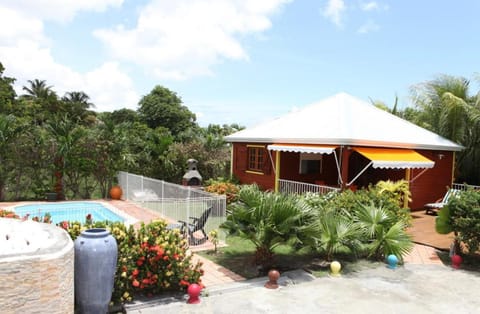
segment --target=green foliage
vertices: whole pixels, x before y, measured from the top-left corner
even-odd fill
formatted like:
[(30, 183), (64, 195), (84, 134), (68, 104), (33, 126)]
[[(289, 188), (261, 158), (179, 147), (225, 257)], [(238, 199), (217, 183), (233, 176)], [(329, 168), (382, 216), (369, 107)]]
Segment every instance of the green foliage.
[(436, 230), (444, 232), (451, 230), (456, 234), (456, 240), (465, 244), (470, 254), (477, 252), (480, 248), (480, 193), (471, 189), (457, 194), (457, 197), (450, 198), (447, 205), (440, 210), (436, 223)]
[(61, 198), (80, 199), (107, 197), (110, 187), (114, 184), (118, 171), (122, 170), (179, 184), (185, 171), (186, 159), (197, 158), (199, 170), (204, 179), (228, 176), (230, 168), (230, 148), (222, 137), (242, 128), (237, 125), (210, 125), (206, 128), (199, 128), (195, 122), (195, 117), (181, 102), (180, 98), (166, 88), (158, 86), (141, 100), (141, 108), (137, 111), (125, 109), (97, 114), (90, 109), (95, 107), (87, 94), (81, 91), (69, 91), (60, 99), (46, 81), (37, 79), (31, 80), (23, 87), (24, 94), (16, 98), (13, 88), (14, 79), (2, 76), (4, 68), (0, 66), (0, 99), (4, 99), (0, 105), (0, 200), (21, 200), (44, 199), (46, 192), (56, 191)]
[(5, 69), (0, 61), (0, 114), (8, 114), (13, 113), (14, 103), (16, 95), (13, 85), (16, 79), (13, 78), (2, 76)]
[[(389, 254), (395, 254), (400, 258), (411, 249), (413, 243), (405, 231), (407, 224), (410, 220), (408, 213), (399, 206), (399, 197), (388, 188), (389, 193), (385, 193), (385, 186), (380, 185), (355, 192), (348, 190), (338, 193), (332, 193), (325, 195), (308, 194), (304, 196), (305, 201), (314, 209), (316, 219), (307, 231), (309, 232), (307, 238), (313, 239), (314, 243), (309, 243), (315, 248), (326, 255), (327, 260), (331, 260), (334, 254), (341, 253), (357, 254), (365, 252), (370, 257), (380, 259)], [(388, 183), (389, 187), (394, 185)]]
[(167, 230), (165, 221), (155, 221), (148, 224), (143, 224), (137, 232), (132, 226), (127, 227), (121, 223), (110, 223), (105, 221), (93, 223), (87, 219), (87, 225), (79, 222), (62, 222), (58, 225), (65, 229), (74, 241), (83, 230), (90, 228), (107, 228), (117, 242), (118, 254), (117, 265), (112, 296), (112, 302), (130, 302), (138, 294), (144, 294), (150, 296), (160, 294), (165, 291), (183, 291), (191, 283), (200, 283), (203, 272), (201, 263), (193, 264), (192, 255), (187, 253), (188, 246), (186, 241), (178, 230)]
[(231, 204), (227, 221), (220, 226), (232, 234), (237, 235), (250, 241), (255, 245), (256, 249), (255, 262), (266, 270), (273, 264), (273, 249), (279, 245), (284, 243), (295, 244), (302, 241), (302, 230), (308, 227), (305, 223), (310, 210), (307, 204), (295, 197), (269, 192), (263, 192), (255, 185), (247, 185), (241, 187), (239, 194), (239, 200), (235, 203)]
[(390, 254), (394, 254), (401, 259), (403, 255), (407, 253), (414, 247), (410, 237), (405, 230), (407, 226), (392, 213), (380, 207), (375, 206), (372, 202), (370, 205), (360, 205), (355, 212), (355, 219), (365, 236), (368, 252), (368, 256), (374, 256), (378, 259), (382, 259)]
[(470, 93), (470, 82), (467, 78), (448, 75), (440, 75), (436, 79), (415, 85), (412, 90), (413, 99), (418, 109), (417, 113), (411, 121), (464, 146), (466, 148), (456, 154), (456, 163), (458, 171), (457, 176), (460, 182), (468, 182), (471, 184), (480, 184), (480, 171), (477, 166), (480, 160), (479, 148), (480, 138), (480, 120), (479, 95), (478, 91), (473, 97)]
[(435, 228), (438, 233), (443, 234), (448, 234), (452, 232), (453, 232), (451, 217), (450, 211), (450, 207), (448, 205), (444, 206), (438, 211), (438, 215), (435, 220)]
[(347, 253), (356, 255), (362, 248), (361, 237), (361, 230), (358, 224), (355, 224), (348, 212), (341, 210), (323, 209), (318, 206), (313, 225), (311, 225), (313, 232), (310, 232), (311, 238), (315, 240), (314, 247), (321, 252), (325, 252), (327, 261), (331, 261), (333, 259), (333, 255), (339, 253)]
[(207, 192), (226, 196), (227, 205), (228, 205), (236, 201), (238, 198), (239, 189), (238, 186), (232, 183), (220, 181), (210, 180), (208, 185), (205, 187), (205, 191)]
[(381, 180), (377, 185), (368, 187), (367, 189), (362, 189), (355, 192), (347, 190), (329, 195), (326, 199), (319, 202), (326, 202), (326, 206), (330, 208), (338, 208), (346, 210), (346, 212), (352, 213), (361, 206), (367, 206), (372, 205), (376, 207), (380, 207), (397, 217), (397, 219), (406, 225), (410, 225), (412, 219), (408, 208), (403, 208), (403, 201), (401, 201), (402, 193), (394, 192), (385, 189)]
[(139, 107), (138, 111), (142, 120), (151, 128), (163, 127), (169, 130), (174, 136), (178, 136), (181, 132), (196, 127), (196, 118), (194, 114), (188, 110), (186, 106), (182, 105), (182, 100), (177, 94), (162, 86), (156, 86), (150, 93), (142, 98), (139, 103)]

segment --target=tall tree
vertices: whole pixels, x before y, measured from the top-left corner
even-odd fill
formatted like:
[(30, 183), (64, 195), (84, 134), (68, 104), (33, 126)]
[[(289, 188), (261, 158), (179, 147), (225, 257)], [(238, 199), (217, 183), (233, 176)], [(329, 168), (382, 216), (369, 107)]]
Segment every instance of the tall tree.
[(62, 112), (63, 110), (61, 103), (58, 98), (57, 94), (52, 90), (52, 86), (48, 86), (45, 80), (33, 79), (35, 80), (28, 80), (29, 86), (23, 86), (23, 90), (27, 93), (21, 95), (21, 99), (26, 101), (25, 104), (31, 108), (30, 113), (36, 121), (36, 123), (40, 125), (47, 121), (51, 116)]
[(13, 105), (16, 95), (15, 91), (13, 87), (13, 84), (16, 80), (13, 78), (3, 76), (4, 68), (0, 61), (0, 113), (8, 114), (12, 113)]
[(163, 127), (169, 130), (173, 136), (177, 137), (184, 131), (197, 127), (195, 114), (192, 113), (186, 106), (182, 105), (182, 100), (176, 93), (162, 86), (156, 86), (150, 93), (142, 98), (139, 103), (139, 107), (138, 111), (142, 120), (151, 128)]
[(69, 116), (73, 119), (77, 119), (84, 122), (91, 122), (89, 118), (90, 117), (94, 118), (94, 112), (88, 109), (96, 107), (90, 102), (90, 98), (85, 92), (81, 91), (73, 91), (71, 92), (67, 92), (62, 98), (63, 103), (64, 101), (65, 106), (65, 110)]

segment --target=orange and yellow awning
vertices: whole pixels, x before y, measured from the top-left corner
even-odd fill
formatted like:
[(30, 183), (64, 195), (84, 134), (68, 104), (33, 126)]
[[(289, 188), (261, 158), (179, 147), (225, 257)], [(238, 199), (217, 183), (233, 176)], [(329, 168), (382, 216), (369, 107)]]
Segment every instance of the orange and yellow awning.
[(354, 147), (353, 149), (371, 161), (372, 168), (394, 168), (398, 169), (419, 168), (431, 168), (434, 166), (434, 162), (413, 150), (409, 149), (378, 148), (362, 147)]

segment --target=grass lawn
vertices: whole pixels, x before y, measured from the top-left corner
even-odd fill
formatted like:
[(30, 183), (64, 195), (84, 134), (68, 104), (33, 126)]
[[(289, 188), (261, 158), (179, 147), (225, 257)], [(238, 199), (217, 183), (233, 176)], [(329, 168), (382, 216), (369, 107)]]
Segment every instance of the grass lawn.
[[(227, 236), (226, 241), (228, 246), (217, 249), (217, 252), (211, 251), (199, 252), (198, 254), (248, 279), (265, 275), (265, 272), (261, 272), (254, 263), (254, 257), (255, 247), (251, 242), (235, 236)], [(310, 272), (317, 277), (327, 276), (329, 271), (329, 266), (319, 254), (306, 249), (301, 249), (300, 251), (296, 251), (291, 247), (287, 245), (280, 245), (274, 251), (274, 267), (281, 272), (296, 269), (303, 269)], [(343, 269), (342, 272), (354, 271), (355, 267), (351, 256), (344, 254), (338, 254), (337, 258), (342, 264)]]

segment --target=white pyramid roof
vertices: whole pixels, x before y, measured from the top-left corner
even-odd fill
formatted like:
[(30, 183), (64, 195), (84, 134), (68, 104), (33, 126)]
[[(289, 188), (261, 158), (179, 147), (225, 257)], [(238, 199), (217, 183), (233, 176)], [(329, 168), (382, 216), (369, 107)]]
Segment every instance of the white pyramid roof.
[(345, 93), (340, 93), (333, 96), (265, 123), (240, 131), (226, 137), (227, 142), (285, 143), (292, 144), (314, 144), (347, 145), (400, 148), (460, 151), (463, 147), (434, 133), (378, 108), (371, 104)]

